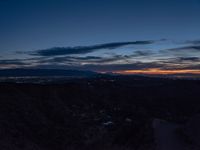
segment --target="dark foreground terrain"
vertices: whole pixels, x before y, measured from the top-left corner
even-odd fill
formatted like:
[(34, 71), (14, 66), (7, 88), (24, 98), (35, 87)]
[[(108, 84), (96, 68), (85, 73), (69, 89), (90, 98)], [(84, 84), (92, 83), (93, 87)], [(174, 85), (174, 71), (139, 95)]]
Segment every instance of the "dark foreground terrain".
[(169, 134), (175, 127), (176, 133), (186, 145), (195, 146), (191, 150), (197, 148), (199, 135), (198, 124), (198, 114), (200, 114), (200, 81), (186, 80), (178, 80), (128, 76), (113, 76), (109, 77), (97, 77), (86, 79), (68, 80), (67, 82), (57, 83), (38, 84), (28, 83), (0, 83), (0, 149), (3, 150), (155, 150), (157, 149), (164, 150), (162, 140), (159, 136), (166, 136), (166, 139), (170, 137), (174, 138), (173, 134)]

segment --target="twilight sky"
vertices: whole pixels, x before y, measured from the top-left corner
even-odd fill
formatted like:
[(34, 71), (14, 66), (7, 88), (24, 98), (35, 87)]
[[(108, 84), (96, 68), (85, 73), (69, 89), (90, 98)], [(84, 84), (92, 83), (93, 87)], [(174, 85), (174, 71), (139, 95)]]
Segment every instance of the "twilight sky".
[(11, 68), (51, 68), (74, 69), (80, 69), (107, 72), (130, 73), (145, 73), (149, 71), (161, 73), (166, 73), (166, 69), (170, 74), (174, 69), (179, 73), (185, 72), (190, 73), (200, 73), (200, 0), (0, 0), (0, 69)]

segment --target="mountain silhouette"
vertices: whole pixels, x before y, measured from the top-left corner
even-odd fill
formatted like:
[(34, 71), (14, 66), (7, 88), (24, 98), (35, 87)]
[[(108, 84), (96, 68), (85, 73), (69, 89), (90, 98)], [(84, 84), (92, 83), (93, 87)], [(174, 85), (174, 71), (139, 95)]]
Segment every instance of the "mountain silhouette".
[(96, 75), (97, 73), (90, 71), (73, 70), (67, 70), (51, 69), (3, 69), (5, 70), (0, 70), (0, 77), (26, 77), (31, 76), (35, 77), (40, 76), (40, 77), (51, 76), (63, 76), (84, 77), (88, 77)]

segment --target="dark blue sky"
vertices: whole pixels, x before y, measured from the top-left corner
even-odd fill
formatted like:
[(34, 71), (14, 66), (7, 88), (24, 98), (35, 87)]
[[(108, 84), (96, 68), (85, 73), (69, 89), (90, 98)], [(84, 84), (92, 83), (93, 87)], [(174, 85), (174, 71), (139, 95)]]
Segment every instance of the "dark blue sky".
[[(116, 60), (104, 63), (111, 71), (113, 67), (107, 65), (129, 65), (135, 62), (143, 63), (159, 61), (166, 55), (168, 60), (186, 57), (190, 58), (199, 56), (197, 49), (189, 50), (193, 46), (199, 46), (200, 26), (200, 0), (0, 0), (0, 53), (1, 69), (5, 66), (25, 66), (42, 66), (57, 67), (71, 65), (79, 68), (80, 66), (87, 69), (87, 65), (98, 65), (100, 60), (113, 59), (117, 56), (122, 56), (116, 63)], [(174, 58), (174, 53), (168, 52), (159, 52), (163, 50), (174, 49), (172, 48), (184, 49), (184, 52), (178, 52)], [(148, 57), (140, 56), (140, 58), (133, 56), (140, 53), (148, 53)], [(42, 52), (43, 50), (54, 54), (46, 56)], [(80, 52), (77, 46), (85, 46), (81, 51), (87, 51), (80, 53)], [(113, 48), (112, 43), (117, 44), (121, 43), (122, 45)], [(125, 42), (134, 42), (137, 41), (142, 41), (138, 44), (135, 43), (131, 44)], [(102, 57), (98, 59), (92, 60), (91, 57)], [(67, 59), (61, 63), (60, 57)], [(69, 51), (79, 51), (78, 53), (69, 53)], [(103, 44), (104, 47), (97, 48), (94, 46), (103, 46), (99, 44)], [(143, 41), (152, 41), (148, 44)], [(186, 53), (184, 47), (188, 48)], [(73, 57), (74, 61), (68, 59)], [(58, 51), (65, 51), (63, 54)], [(86, 61), (87, 57), (91, 59)], [(80, 58), (84, 59), (84, 61), (79, 59)]]

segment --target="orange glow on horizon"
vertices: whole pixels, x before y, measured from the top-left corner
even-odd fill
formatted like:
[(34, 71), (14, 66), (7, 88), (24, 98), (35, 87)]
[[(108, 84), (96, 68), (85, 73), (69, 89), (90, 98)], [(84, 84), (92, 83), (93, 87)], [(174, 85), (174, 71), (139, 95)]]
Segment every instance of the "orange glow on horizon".
[(136, 70), (128, 70), (116, 71), (112, 73), (123, 74), (129, 75), (134, 74), (139, 74), (154, 75), (169, 75), (184, 74), (199, 74), (200, 76), (200, 70), (185, 69), (169, 70), (164, 70), (157, 68), (150, 68), (152, 69)]

